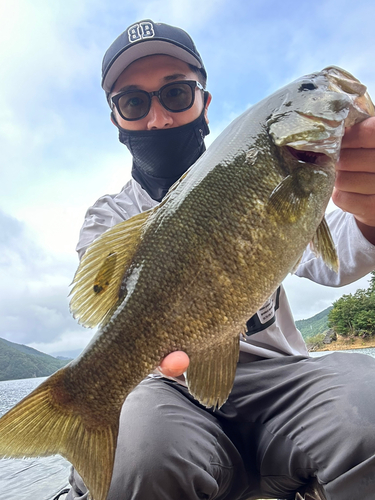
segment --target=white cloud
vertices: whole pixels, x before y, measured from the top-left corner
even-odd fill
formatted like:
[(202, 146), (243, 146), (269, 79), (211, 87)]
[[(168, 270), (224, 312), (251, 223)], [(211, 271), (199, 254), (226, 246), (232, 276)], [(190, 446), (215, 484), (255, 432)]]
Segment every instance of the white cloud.
[(40, 351), (54, 356), (61, 355), (69, 357), (70, 356), (75, 357), (90, 341), (94, 335), (95, 331), (91, 330), (82, 329), (78, 335), (76, 330), (67, 330), (62, 332), (48, 342), (32, 341), (28, 343), (29, 346)]
[(136, 17), (133, 21), (149, 18), (156, 22), (162, 22), (178, 26), (186, 30), (191, 31), (198, 27), (203, 27), (207, 26), (217, 13), (226, 8), (227, 0), (207, 0), (199, 4), (199, 15), (197, 11), (198, 6), (195, 0), (186, 0), (183, 2), (177, 2), (174, 0), (155, 0), (147, 1), (137, 1), (136, 13)]
[[(6, 88), (11, 96), (16, 95), (19, 89), (26, 83), (32, 94), (45, 91), (47, 87), (51, 85), (55, 88), (73, 87), (89, 71), (94, 71), (95, 47), (89, 46), (80, 38), (80, 34), (88, 28), (86, 21), (90, 2), (82, 1), (78, 3), (71, 0), (50, 2), (43, 0), (35, 0), (31, 3), (27, 0), (15, 0), (11, 2), (2, 3), (0, 9), (1, 28), (0, 33), (0, 56), (2, 63), (2, 68), (6, 77), (2, 79), (1, 86)], [(27, 102), (27, 96), (19, 96), (22, 102)]]
[[(76, 265), (72, 258), (56, 257), (46, 251), (35, 243), (25, 224), (0, 211), (0, 225), (2, 229), (0, 244), (0, 267), (2, 279), (2, 285), (0, 289), (0, 337), (19, 343), (41, 342), (47, 345), (55, 342), (55, 338), (59, 338), (64, 332), (69, 331), (75, 332), (77, 338), (81, 338), (79, 344), (83, 348), (88, 337), (81, 335), (82, 327), (78, 326), (69, 311), (67, 296), (69, 292), (69, 285), (74, 273)], [(52, 352), (48, 348), (45, 352)]]
[[(9, 199), (5, 206), (15, 215), (26, 222), (35, 239), (43, 248), (57, 256), (64, 253), (73, 256), (76, 260), (75, 249), (80, 229), (83, 223), (85, 212), (101, 195), (117, 193), (130, 177), (131, 162), (130, 156), (124, 146), (120, 146), (117, 153), (89, 158), (87, 167), (78, 169), (74, 175), (69, 171), (60, 170), (50, 177), (44, 176), (27, 193), (28, 200), (24, 200), (21, 204), (16, 198)], [(29, 206), (25, 205), (29, 200)]]
[(289, 275), (284, 282), (284, 284), (293, 313), (296, 320), (309, 318), (332, 305), (333, 302), (345, 294), (353, 294), (359, 289), (368, 289), (368, 284), (369, 276), (364, 277), (354, 283), (338, 288), (327, 287), (296, 276)]

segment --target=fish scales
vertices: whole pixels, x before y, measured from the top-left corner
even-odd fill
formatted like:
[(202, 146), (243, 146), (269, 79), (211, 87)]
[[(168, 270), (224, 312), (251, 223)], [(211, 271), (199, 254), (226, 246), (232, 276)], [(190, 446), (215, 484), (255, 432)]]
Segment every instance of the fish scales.
[(224, 405), (232, 387), (239, 350), (239, 334), (244, 331), (246, 322), (263, 304), (297, 263), (308, 243), (312, 240), (315, 249), (330, 266), (337, 269), (337, 257), (324, 218), (324, 212), (334, 186), (335, 168), (345, 127), (374, 115), (374, 108), (364, 86), (346, 71), (332, 67), (293, 82), (251, 108), (235, 120), (207, 151), (171, 189), (159, 206), (114, 227), (93, 243), (84, 256), (75, 277), (71, 303), (72, 312), (83, 325), (90, 326), (100, 323), (101, 328), (80, 357), (48, 379), (28, 397), (0, 419), (0, 456), (29, 456), (59, 453), (71, 461), (83, 478), (95, 500), (105, 500), (111, 479), (121, 406), (130, 391), (172, 351), (184, 350), (190, 358), (187, 380), (189, 390), (204, 406), (213, 407)]

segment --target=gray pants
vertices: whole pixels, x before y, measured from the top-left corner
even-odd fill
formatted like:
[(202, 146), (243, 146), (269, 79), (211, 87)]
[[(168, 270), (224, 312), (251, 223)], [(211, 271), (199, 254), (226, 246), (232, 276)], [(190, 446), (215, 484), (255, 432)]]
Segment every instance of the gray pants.
[[(219, 410), (212, 412), (203, 408), (191, 398), (186, 389), (166, 379), (146, 379), (128, 396), (123, 407), (113, 477), (108, 500), (238, 500), (262, 498), (294, 499), (294, 492), (315, 476), (322, 485), (328, 500), (373, 500), (375, 496), (375, 359), (365, 355), (335, 353), (319, 358), (285, 357), (239, 364), (233, 390), (227, 403)], [(72, 489), (66, 500), (87, 498), (86, 489), (75, 470), (71, 476)]]

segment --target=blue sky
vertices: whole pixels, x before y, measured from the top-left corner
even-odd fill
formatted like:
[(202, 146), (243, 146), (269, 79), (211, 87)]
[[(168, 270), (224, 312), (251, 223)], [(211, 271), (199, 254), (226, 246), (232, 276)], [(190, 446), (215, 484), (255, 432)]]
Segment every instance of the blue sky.
[[(241, 112), (278, 88), (298, 77), (333, 64), (347, 69), (367, 85), (371, 94), (375, 97), (375, 31), (373, 27), (375, 4), (370, 0), (335, 0), (314, 2), (255, 0), (214, 0), (177, 2), (173, 0), (104, 1), (100, 0), (15, 0), (0, 4), (0, 268), (1, 274), (0, 301), (0, 337), (26, 344), (52, 354), (63, 354), (83, 348), (92, 335), (92, 331), (81, 328), (69, 315), (67, 293), (78, 262), (75, 247), (86, 209), (102, 194), (118, 192), (130, 176), (131, 158), (125, 147), (118, 142), (116, 131), (109, 121), (109, 111), (100, 83), (102, 57), (110, 44), (128, 25), (145, 18), (180, 26), (191, 34), (204, 60), (209, 75), (208, 88), (213, 96), (209, 114), (211, 131), (208, 144)], [(294, 277), (286, 279), (287, 290), (296, 319), (306, 318), (322, 310), (343, 294), (368, 286), (366, 278), (348, 287), (337, 290), (322, 287)]]

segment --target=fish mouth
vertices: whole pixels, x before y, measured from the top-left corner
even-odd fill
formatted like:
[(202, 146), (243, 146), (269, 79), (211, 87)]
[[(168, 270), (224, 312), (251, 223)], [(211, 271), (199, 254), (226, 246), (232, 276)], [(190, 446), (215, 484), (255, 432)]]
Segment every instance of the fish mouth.
[(322, 167), (327, 166), (332, 164), (332, 157), (326, 154), (319, 152), (306, 150), (296, 149), (290, 146), (285, 146), (286, 150), (300, 163), (307, 163), (318, 166)]

